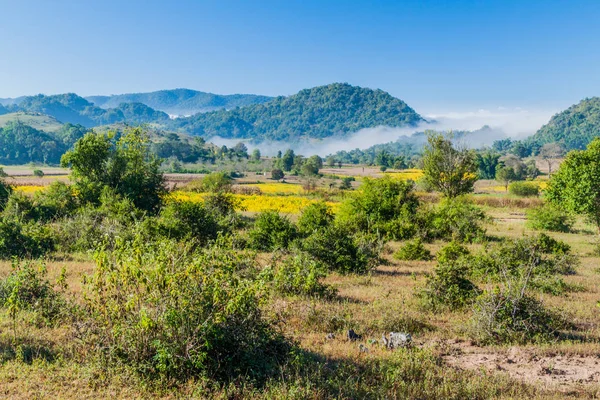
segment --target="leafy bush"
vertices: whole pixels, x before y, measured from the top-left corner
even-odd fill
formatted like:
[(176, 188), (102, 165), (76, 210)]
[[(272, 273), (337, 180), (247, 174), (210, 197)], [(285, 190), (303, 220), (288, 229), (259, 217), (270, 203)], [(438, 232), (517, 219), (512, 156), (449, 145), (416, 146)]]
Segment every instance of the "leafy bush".
[(527, 226), (533, 229), (540, 230), (545, 230), (559, 232), (570, 232), (572, 228), (574, 221), (572, 217), (556, 208), (548, 204), (546, 204), (540, 207), (527, 210)]
[(556, 313), (549, 310), (538, 300), (522, 292), (497, 289), (485, 293), (476, 300), (471, 325), (471, 336), (481, 344), (492, 344), (515, 343), (523, 344), (531, 342), (546, 342), (556, 338), (560, 329), (568, 328), (568, 324)]
[(517, 181), (518, 182), (513, 182), (508, 186), (509, 193), (517, 196), (524, 197), (535, 197), (539, 196), (540, 191), (538, 185), (534, 183)]
[(362, 237), (354, 238), (351, 233), (343, 228), (332, 225), (333, 226), (317, 231), (302, 241), (301, 245), (302, 249), (318, 260), (322, 262), (328, 269), (342, 273), (364, 273), (371, 269), (378, 259), (377, 244), (376, 238), (370, 237)]
[(54, 323), (67, 312), (66, 302), (61, 292), (56, 291), (51, 283), (47, 280), (47, 270), (44, 264), (33, 265), (31, 262), (23, 262), (13, 261), (12, 270), (8, 276), (0, 280), (0, 304), (4, 307), (9, 309), (9, 313), (13, 315), (20, 310), (24, 310), (33, 311), (47, 323)]
[(418, 260), (427, 261), (433, 259), (431, 252), (425, 248), (423, 244), (421, 239), (415, 239), (415, 240), (408, 242), (402, 246), (399, 250), (394, 253), (394, 258), (401, 260)]
[(460, 257), (466, 256), (470, 254), (467, 248), (463, 246), (457, 242), (452, 241), (442, 248), (438, 252), (436, 256), (438, 262), (446, 264), (451, 263), (457, 261)]
[(56, 181), (44, 190), (36, 193), (33, 201), (36, 211), (36, 220), (48, 221), (67, 216), (72, 215), (79, 206), (79, 203), (73, 187), (60, 181)]
[(26, 257), (37, 258), (55, 249), (55, 236), (53, 231), (49, 228), (45, 226), (31, 223), (27, 224), (12, 220), (0, 220), (0, 258), (5, 259), (13, 257)]
[(438, 238), (463, 242), (469, 242), (482, 239), (485, 235), (485, 230), (481, 224), (486, 221), (486, 215), (480, 208), (468, 202), (462, 198), (454, 198), (456, 199), (444, 198), (433, 212), (431, 220), (431, 234), (434, 238)]
[(171, 238), (178, 240), (194, 240), (203, 245), (208, 241), (217, 237), (218, 225), (214, 217), (205, 207), (203, 203), (187, 201), (174, 201), (163, 207), (157, 220), (147, 219), (147, 223), (152, 224), (156, 229), (157, 233), (164, 237)]
[(318, 262), (304, 253), (300, 253), (287, 258), (281, 263), (276, 268), (273, 279), (275, 289), (280, 293), (319, 297), (331, 297), (335, 294), (335, 290), (331, 287), (320, 282), (320, 280), (326, 276), (326, 270), (320, 262)]
[(249, 232), (249, 246), (255, 250), (270, 251), (278, 249), (286, 249), (296, 237), (297, 233), (296, 228), (292, 222), (287, 218), (280, 215), (276, 212), (272, 211), (265, 211), (258, 215), (253, 227)]
[(304, 208), (297, 222), (298, 230), (300, 234), (307, 236), (320, 229), (328, 227), (334, 219), (334, 215), (330, 207), (322, 201), (317, 203), (313, 203)]
[(425, 307), (435, 310), (442, 309), (458, 310), (472, 303), (475, 298), (481, 293), (475, 284), (468, 279), (470, 270), (469, 265), (463, 258), (455, 261), (441, 262), (439, 260), (433, 274), (427, 276), (425, 287), (421, 289), (418, 294), (424, 302)]
[(45, 175), (43, 171), (39, 169), (35, 169), (34, 171), (33, 169), (33, 175), (37, 177), (43, 177)]
[(183, 245), (168, 241), (148, 243), (141, 236), (132, 241), (120, 241), (114, 253), (98, 252), (95, 257), (97, 265), (94, 275), (86, 283), (84, 308), (88, 317), (84, 339), (108, 365), (121, 365), (129, 367), (147, 379), (158, 379), (166, 383), (204, 376), (223, 381), (234, 380), (241, 376), (259, 382), (276, 373), (280, 364), (288, 356), (289, 346), (273, 329), (261, 315), (259, 296), (263, 282), (253, 279), (254, 262), (252, 255), (229, 250), (226, 244), (218, 242), (212, 247), (194, 255)]
[(337, 216), (337, 223), (354, 231), (395, 235), (390, 231), (394, 226), (391, 221), (400, 219), (409, 223), (416, 215), (419, 202), (413, 191), (413, 183), (391, 178), (387, 176), (379, 179), (365, 179), (360, 190), (353, 193), (341, 206)]
[(228, 173), (222, 172), (213, 172), (200, 179), (191, 181), (185, 188), (188, 190), (198, 192), (210, 192), (214, 193), (223, 192), (227, 192), (231, 190), (232, 179)]

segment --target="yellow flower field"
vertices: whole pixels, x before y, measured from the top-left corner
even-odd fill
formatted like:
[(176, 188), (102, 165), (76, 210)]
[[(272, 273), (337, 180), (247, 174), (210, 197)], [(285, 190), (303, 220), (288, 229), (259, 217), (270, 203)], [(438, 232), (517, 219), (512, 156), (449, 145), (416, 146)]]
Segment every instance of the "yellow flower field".
[[(239, 210), (254, 212), (259, 212), (271, 210), (283, 213), (296, 214), (300, 212), (307, 206), (318, 201), (298, 196), (274, 196), (252, 195), (233, 194), (234, 198), (239, 202)], [(200, 193), (177, 191), (170, 194), (172, 199), (188, 201), (202, 201), (206, 194)], [(332, 202), (327, 202), (335, 211), (340, 204)]]
[(423, 176), (423, 171), (419, 169), (408, 169), (397, 172), (385, 172), (384, 175), (389, 176), (394, 178), (398, 178), (404, 180), (411, 180), (416, 181)]
[(256, 187), (260, 189), (261, 193), (268, 194), (300, 194), (304, 191), (301, 185), (296, 184), (282, 183), (276, 182), (278, 183), (261, 183), (245, 185), (244, 186), (252, 187)]
[(42, 190), (46, 187), (44, 186), (40, 186), (29, 185), (25, 186), (18, 186), (14, 187), (15, 190), (25, 194), (32, 194)]

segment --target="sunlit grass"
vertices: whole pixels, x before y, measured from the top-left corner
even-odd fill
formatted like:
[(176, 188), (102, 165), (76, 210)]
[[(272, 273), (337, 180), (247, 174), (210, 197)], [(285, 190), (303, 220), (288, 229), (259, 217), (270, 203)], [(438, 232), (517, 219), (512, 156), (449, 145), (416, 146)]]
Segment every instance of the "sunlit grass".
[(407, 169), (402, 171), (394, 172), (385, 172), (384, 175), (389, 176), (394, 178), (398, 178), (404, 180), (411, 180), (416, 181), (422, 177), (423, 175), (423, 171), (419, 169)]

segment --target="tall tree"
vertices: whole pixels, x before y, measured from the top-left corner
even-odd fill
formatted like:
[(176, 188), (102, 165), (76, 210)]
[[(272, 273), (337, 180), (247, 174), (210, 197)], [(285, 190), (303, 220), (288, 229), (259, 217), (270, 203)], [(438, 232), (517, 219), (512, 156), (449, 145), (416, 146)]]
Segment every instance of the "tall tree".
[(552, 174), (552, 169), (553, 165), (557, 162), (560, 157), (564, 156), (564, 150), (562, 146), (558, 143), (547, 143), (542, 146), (539, 151), (539, 156), (547, 163), (548, 169), (548, 175), (551, 176)]
[(584, 215), (597, 226), (600, 232), (600, 138), (596, 138), (588, 145), (586, 150), (578, 151), (570, 151), (556, 173), (551, 178), (545, 195), (549, 201), (559, 207), (571, 213)]
[(449, 133), (446, 138), (443, 134), (433, 132), (428, 132), (428, 143), (424, 149), (423, 158), (423, 166), (424, 178), (429, 185), (441, 193), (446, 197), (453, 198), (473, 191), (474, 184), (477, 178), (477, 166), (474, 153), (469, 149), (455, 147), (451, 139), (453, 134)]

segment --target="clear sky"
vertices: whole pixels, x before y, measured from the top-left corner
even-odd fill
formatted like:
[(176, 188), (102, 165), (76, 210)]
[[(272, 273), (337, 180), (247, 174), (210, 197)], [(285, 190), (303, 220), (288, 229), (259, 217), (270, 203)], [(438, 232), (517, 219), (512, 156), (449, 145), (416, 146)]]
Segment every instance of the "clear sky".
[(276, 0), (272, 1), (128, 0), (0, 0), (0, 97), (71, 92), (83, 95), (124, 93), (182, 87), (218, 93), (292, 94), (303, 88), (334, 82), (343, 82), (386, 90), (420, 111), (472, 109), (482, 107), (565, 107), (585, 97), (600, 95), (600, 0), (490, 1), (350, 1)]

